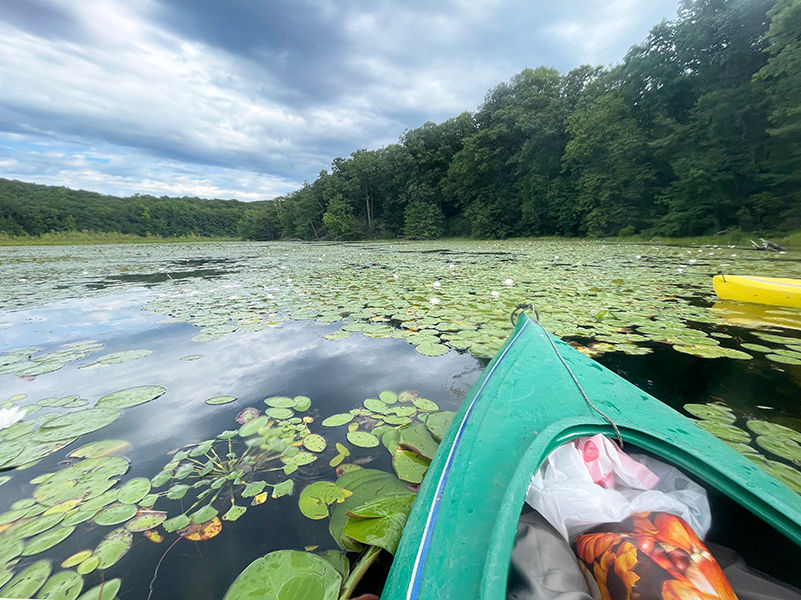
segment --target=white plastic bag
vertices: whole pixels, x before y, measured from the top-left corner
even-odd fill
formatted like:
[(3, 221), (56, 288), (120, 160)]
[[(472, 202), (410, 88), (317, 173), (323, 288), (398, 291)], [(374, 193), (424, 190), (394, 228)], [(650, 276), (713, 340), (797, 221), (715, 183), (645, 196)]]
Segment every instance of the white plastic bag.
[(577, 535), (601, 523), (621, 521), (635, 513), (652, 511), (667, 512), (683, 518), (702, 540), (705, 536), (712, 522), (706, 491), (674, 467), (643, 455), (627, 455), (603, 435), (599, 434), (590, 438), (580, 438), (557, 448), (546, 460), (530, 482), (527, 494), (527, 502), (544, 516), (567, 540), (572, 542)]

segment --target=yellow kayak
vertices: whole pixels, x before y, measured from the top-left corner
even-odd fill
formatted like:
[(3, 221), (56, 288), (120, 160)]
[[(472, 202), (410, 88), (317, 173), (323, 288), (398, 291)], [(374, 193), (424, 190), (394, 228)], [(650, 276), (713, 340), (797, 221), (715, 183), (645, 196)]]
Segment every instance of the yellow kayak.
[(713, 277), (713, 286), (716, 293), (721, 299), (778, 306), (797, 307), (801, 308), (801, 279), (727, 275), (720, 274)]

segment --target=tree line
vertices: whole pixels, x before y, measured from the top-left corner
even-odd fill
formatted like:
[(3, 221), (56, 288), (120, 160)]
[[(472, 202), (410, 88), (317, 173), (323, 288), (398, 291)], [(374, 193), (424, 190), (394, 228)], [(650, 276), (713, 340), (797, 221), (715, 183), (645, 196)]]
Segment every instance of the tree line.
[(613, 68), (580, 66), (563, 75), (548, 66), (525, 70), (492, 89), (476, 111), (404, 132), (397, 143), (374, 150), (359, 149), (346, 158), (337, 158), (314, 181), (285, 196), (258, 203), (144, 196), (122, 198), (0, 179), (0, 231), (16, 235), (71, 229), (171, 236), (181, 235), (238, 236), (250, 239), (355, 239), (403, 236), (429, 238), (448, 236), (503, 238), (512, 236), (703, 235), (730, 229), (765, 231), (801, 228), (801, 0), (681, 0), (676, 19), (662, 21)]
[(346, 158), (338, 158), (312, 182), (249, 215), (248, 235), (255, 238), (348, 239), (393, 236), (427, 237), (468, 236), (487, 238), (552, 235), (587, 236), (638, 234), (672, 236), (704, 235), (735, 228), (750, 231), (801, 228), (801, 0), (685, 0), (679, 5), (677, 18), (657, 24), (644, 42), (631, 48), (619, 65), (612, 68), (581, 66), (563, 75), (551, 68), (527, 69), (491, 90), (477, 111), (405, 132), (397, 143), (375, 150), (357, 150)]

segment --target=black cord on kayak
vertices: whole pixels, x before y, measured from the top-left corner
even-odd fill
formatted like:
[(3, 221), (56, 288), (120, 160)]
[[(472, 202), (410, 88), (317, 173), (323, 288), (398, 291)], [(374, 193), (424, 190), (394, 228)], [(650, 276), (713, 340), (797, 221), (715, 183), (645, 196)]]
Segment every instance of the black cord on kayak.
[(516, 326), (517, 320), (522, 312), (526, 310), (529, 310), (533, 312), (534, 320), (538, 322), (538, 315), (535, 308), (532, 304), (522, 303), (517, 305), (510, 315), (510, 319), (513, 326)]
[(551, 345), (554, 351), (561, 362), (570, 375), (582, 396), (586, 402), (593, 410), (599, 414), (611, 425), (615, 432), (620, 449), (623, 449), (624, 443), (619, 429), (612, 419), (605, 413), (598, 408), (589, 398), (571, 369), (558, 350), (547, 330), (537, 321), (536, 321), (544, 333)]

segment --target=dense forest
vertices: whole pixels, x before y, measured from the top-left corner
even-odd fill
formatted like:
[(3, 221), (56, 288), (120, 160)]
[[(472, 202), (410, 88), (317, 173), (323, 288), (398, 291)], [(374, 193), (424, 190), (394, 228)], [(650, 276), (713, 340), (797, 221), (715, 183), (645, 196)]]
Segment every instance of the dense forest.
[(613, 68), (581, 66), (563, 75), (551, 68), (527, 69), (491, 90), (477, 111), (405, 132), (397, 143), (375, 150), (357, 150), (346, 158), (338, 158), (311, 183), (286, 196), (260, 203), (139, 196), (124, 198), (0, 180), (0, 232), (31, 234), (69, 229), (163, 235), (238, 235), (252, 239), (353, 239), (402, 236), (417, 237), (468, 236), (487, 238), (551, 235), (578, 236), (630, 235), (688, 236), (710, 234), (725, 230), (763, 231), (801, 228), (801, 0), (682, 0), (675, 20), (661, 22)]

